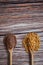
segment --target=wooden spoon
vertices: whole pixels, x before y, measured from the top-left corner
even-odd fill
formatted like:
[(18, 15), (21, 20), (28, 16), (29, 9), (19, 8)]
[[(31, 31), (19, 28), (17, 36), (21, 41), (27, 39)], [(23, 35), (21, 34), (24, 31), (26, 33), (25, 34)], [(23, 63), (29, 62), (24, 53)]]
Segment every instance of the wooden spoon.
[(38, 33), (31, 32), (27, 34), (23, 40), (23, 44), (26, 50), (26, 52), (30, 52), (31, 58), (31, 65), (34, 65), (33, 59), (33, 55), (34, 51), (37, 51), (39, 49), (40, 45), (40, 40), (38, 35), (36, 34)]
[(9, 33), (5, 36), (4, 40), (5, 42), (5, 44), (10, 54), (10, 65), (12, 65), (12, 55), (13, 49), (16, 45), (16, 38), (13, 34)]

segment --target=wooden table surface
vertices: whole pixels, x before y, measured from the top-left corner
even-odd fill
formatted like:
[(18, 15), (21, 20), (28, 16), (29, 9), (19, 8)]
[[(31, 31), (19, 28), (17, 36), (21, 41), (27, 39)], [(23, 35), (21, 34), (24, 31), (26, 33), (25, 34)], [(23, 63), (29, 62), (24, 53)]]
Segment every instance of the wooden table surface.
[[(34, 65), (43, 65), (43, 3), (38, 2), (40, 3), (21, 3), (17, 4), (11, 3), (13, 4), (9, 3), (6, 2), (7, 3), (1, 3), (0, 4), (0, 65), (8, 65), (8, 54), (5, 48), (3, 41), (5, 35), (9, 32), (10, 32), (16, 35), (17, 40), (17, 44), (16, 47), (13, 52), (13, 65), (29, 65), (29, 54), (25, 52), (25, 50), (23, 46), (22, 45), (22, 41), (25, 35), (30, 32), (36, 32), (40, 37), (40, 42), (41, 40), (40, 45), (40, 47), (38, 51), (34, 53)], [(4, 0), (4, 1), (5, 2), (6, 1), (8, 0)], [(9, 0), (9, 2), (11, 1), (13, 0)], [(40, 1), (43, 1), (43, 0), (39, 0)], [(0, 1), (3, 1), (3, 0), (1, 0)], [(39, 1), (37, 0), (35, 0), (37, 1)]]

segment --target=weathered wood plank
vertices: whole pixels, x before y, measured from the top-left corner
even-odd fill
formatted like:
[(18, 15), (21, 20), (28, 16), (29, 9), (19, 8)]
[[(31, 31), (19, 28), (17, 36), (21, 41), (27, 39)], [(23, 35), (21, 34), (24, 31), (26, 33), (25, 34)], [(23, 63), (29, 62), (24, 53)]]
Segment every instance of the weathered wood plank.
[(36, 2), (43, 2), (43, 0), (0, 0), (0, 2), (4, 2), (11, 3), (25, 3)]
[(3, 41), (5, 35), (9, 32), (10, 32), (16, 35), (17, 40), (17, 44), (16, 47), (13, 52), (13, 65), (21, 65), (19, 64), (24, 65), (29, 65), (29, 56), (27, 52), (26, 54), (24, 47), (22, 45), (22, 41), (25, 35), (29, 32), (37, 32), (39, 34), (41, 42), (40, 47), (40, 49), (36, 52), (34, 54), (34, 59), (35, 65), (43, 65), (43, 3), (32, 3), (28, 4), (8, 4), (4, 5), (4, 4), (0, 6), (0, 65), (8, 65), (8, 54), (5, 48)]
[[(33, 19), (33, 22), (35, 21), (36, 23), (38, 19), (39, 22), (42, 22), (43, 21), (43, 3), (32, 3), (32, 4), (18, 4), (18, 5), (14, 5), (12, 4), (12, 5), (2, 5), (0, 6), (0, 24), (2, 24), (3, 21), (3, 25), (9, 24), (10, 23), (10, 24), (13, 23), (14, 21), (16, 21), (15, 24), (17, 24), (17, 21), (19, 23), (23, 22), (24, 20), (25, 22), (29, 20), (29, 22), (32, 22)], [(7, 21), (7, 20), (9, 20)], [(7, 23), (5, 24), (5, 23)], [(2, 26), (0, 25), (0, 26)], [(4, 19), (4, 20), (3, 19)], [(26, 20), (26, 21), (25, 21)], [(27, 22), (28, 23), (28, 22)]]
[[(17, 63), (17, 64), (21, 64), (22, 65), (23, 63), (26, 62), (26, 65), (27, 63), (29, 64), (28, 61), (29, 61), (28, 54), (25, 52), (25, 49), (23, 48), (23, 46), (22, 46), (22, 41), (25, 35), (25, 34), (23, 35), (23, 34), (16, 35), (17, 38), (17, 45), (16, 45), (16, 48), (14, 49), (14, 51), (13, 51), (13, 64), (16, 64)], [(41, 40), (41, 44), (40, 44), (41, 45), (39, 50), (40, 50), (34, 53), (35, 58), (34, 59), (35, 64), (37, 65), (37, 64), (40, 64), (40, 65), (43, 64), (42, 60), (43, 61), (43, 42), (42, 42), (43, 38), (42, 37), (43, 34), (41, 35), (41, 33), (38, 33), (40, 37)], [(4, 36), (2, 36), (0, 37), (0, 52), (2, 52), (0, 53), (0, 64), (3, 64), (3, 63), (7, 65), (7, 57), (8, 57), (6, 51), (4, 44), (3, 44), (3, 38), (4, 38)], [(17, 59), (17, 58), (19, 58)], [(22, 36), (21, 35), (22, 35)], [(6, 60), (5, 60), (6, 59)], [(22, 63), (22, 64), (21, 63)]]
[[(9, 31), (9, 32), (13, 32), (13, 33), (27, 33), (32, 31), (37, 32), (36, 30), (38, 30), (39, 33), (40, 31), (43, 32), (43, 3), (32, 3), (32, 4), (30, 3), (30, 4), (18, 4), (18, 5), (14, 5), (12, 4), (12, 5), (7, 5), (6, 6), (4, 5), (4, 6), (0, 6), (0, 34), (4, 34), (4, 33), (7, 33)], [(27, 25), (28, 27), (24, 26)], [(33, 30), (33, 29), (36, 29), (36, 30)], [(26, 21), (24, 22), (24, 21)], [(36, 23), (36, 22), (38, 22)], [(24, 23), (24, 24), (23, 24)], [(31, 23), (32, 23), (32, 24)], [(14, 25), (15, 24), (15, 25)], [(19, 25), (18, 24), (19, 24)], [(33, 24), (33, 25), (32, 25)], [(36, 25), (36, 26), (35, 25)], [(19, 27), (19, 28), (18, 28)], [(22, 29), (21, 29), (22, 28)]]

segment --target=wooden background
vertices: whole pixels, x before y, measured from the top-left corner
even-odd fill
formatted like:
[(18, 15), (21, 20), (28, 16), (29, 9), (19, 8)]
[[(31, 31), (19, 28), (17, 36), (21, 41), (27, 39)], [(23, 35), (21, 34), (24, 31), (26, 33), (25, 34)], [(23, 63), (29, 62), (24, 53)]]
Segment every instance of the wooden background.
[[(25, 52), (25, 50), (23, 46), (22, 45), (22, 41), (25, 35), (30, 32), (34, 32), (38, 33), (38, 34), (40, 37), (40, 41), (41, 41), (40, 45), (40, 49), (36, 52), (34, 54), (34, 65), (43, 65), (43, 0), (22, 0), (24, 1), (20, 0), (0, 0), (0, 65), (8, 65), (8, 60), (9, 62), (8, 57), (8, 53), (5, 48), (3, 41), (5, 35), (9, 32), (10, 32), (16, 35), (17, 40), (17, 44), (16, 47), (13, 52), (13, 65), (30, 65), (29, 62), (29, 54)], [(34, 3), (31, 3), (32, 2)]]
[(38, 3), (36, 2), (40, 3), (38, 2), (43, 2), (43, 0), (0, 0), (1, 3), (35, 3), (33, 2)]

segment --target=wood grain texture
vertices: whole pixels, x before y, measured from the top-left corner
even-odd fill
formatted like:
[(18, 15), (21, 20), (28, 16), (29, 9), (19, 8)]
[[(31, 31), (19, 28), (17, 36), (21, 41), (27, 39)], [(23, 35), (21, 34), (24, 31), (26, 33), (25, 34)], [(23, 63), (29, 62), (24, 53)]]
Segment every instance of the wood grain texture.
[(27, 4), (6, 4), (4, 5), (3, 3), (0, 7), (0, 65), (8, 65), (8, 54), (5, 48), (3, 41), (5, 35), (9, 32), (10, 32), (16, 35), (17, 40), (17, 44), (16, 47), (13, 52), (13, 65), (21, 65), (19, 64), (24, 65), (29, 65), (29, 56), (27, 52), (26, 54), (24, 47), (22, 45), (22, 41), (25, 35), (30, 32), (37, 32), (40, 37), (40, 40), (41, 42), (39, 51), (35, 52), (34, 55), (34, 61), (35, 65), (43, 65), (43, 3), (31, 3)]
[(43, 2), (43, 0), (0, 0), (0, 2), (1, 2), (5, 3), (3, 2), (10, 3), (30, 3), (31, 1), (31, 3), (35, 2), (33, 3), (38, 2)]

